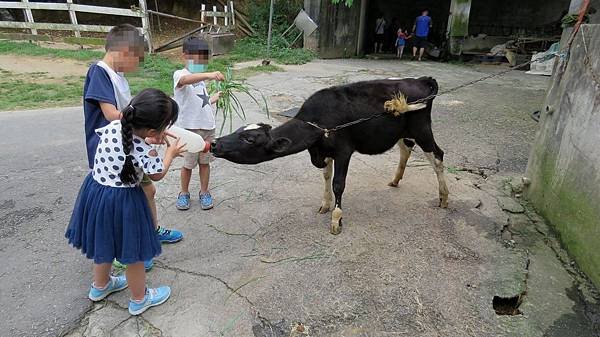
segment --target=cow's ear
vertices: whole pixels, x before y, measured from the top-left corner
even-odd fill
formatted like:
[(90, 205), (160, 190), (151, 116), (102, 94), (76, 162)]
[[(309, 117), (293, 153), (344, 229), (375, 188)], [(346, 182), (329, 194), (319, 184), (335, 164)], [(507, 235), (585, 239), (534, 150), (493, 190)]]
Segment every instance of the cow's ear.
[(291, 144), (292, 143), (290, 139), (282, 137), (270, 141), (269, 145), (269, 149), (274, 152), (277, 153), (281, 153), (286, 151), (287, 149)]

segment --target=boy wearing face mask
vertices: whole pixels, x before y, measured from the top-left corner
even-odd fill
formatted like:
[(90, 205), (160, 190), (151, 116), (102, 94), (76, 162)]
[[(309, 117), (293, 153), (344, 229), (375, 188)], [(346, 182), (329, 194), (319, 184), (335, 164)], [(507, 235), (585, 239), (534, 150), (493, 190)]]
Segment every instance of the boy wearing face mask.
[[(210, 51), (206, 41), (197, 37), (190, 37), (183, 42), (183, 58), (185, 62), (185, 68), (174, 72), (174, 98), (179, 106), (179, 116), (176, 125), (198, 134), (209, 144), (214, 138), (216, 125), (215, 114), (212, 105), (219, 99), (220, 93), (209, 96), (205, 82), (210, 80), (223, 81), (225, 76), (220, 72), (207, 72), (207, 67)], [(212, 158), (210, 153), (186, 153), (184, 155), (184, 164), (181, 170), (181, 190), (177, 199), (176, 208), (180, 210), (186, 210), (190, 208), (190, 197), (189, 186), (193, 169), (199, 164), (200, 186), (199, 196), (201, 208), (207, 210), (213, 207), (212, 197), (208, 189), (210, 173), (210, 162)]]

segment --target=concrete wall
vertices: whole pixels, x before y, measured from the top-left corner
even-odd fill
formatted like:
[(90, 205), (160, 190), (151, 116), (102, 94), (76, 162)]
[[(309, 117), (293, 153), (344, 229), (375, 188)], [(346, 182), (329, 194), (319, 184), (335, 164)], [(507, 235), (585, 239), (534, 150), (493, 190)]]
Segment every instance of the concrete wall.
[[(562, 242), (584, 271), (589, 275), (596, 285), (600, 287), (600, 80), (600, 31), (600, 25), (583, 25), (572, 46), (568, 62), (557, 62), (556, 69), (545, 103), (538, 131), (528, 166), (527, 175), (532, 181), (528, 191), (529, 198), (544, 217), (551, 222), (560, 235)], [(591, 62), (585, 63), (586, 55), (582, 35), (585, 34), (586, 43)], [(561, 46), (565, 45), (569, 34), (564, 34)]]

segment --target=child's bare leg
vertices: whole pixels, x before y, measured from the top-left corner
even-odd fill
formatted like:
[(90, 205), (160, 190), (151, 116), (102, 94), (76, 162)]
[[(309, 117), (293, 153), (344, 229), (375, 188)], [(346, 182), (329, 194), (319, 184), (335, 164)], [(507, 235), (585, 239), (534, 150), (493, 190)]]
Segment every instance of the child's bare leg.
[(419, 57), (419, 61), (421, 60), (424, 54), (425, 48), (421, 48), (420, 51)]
[(403, 55), (404, 46), (401, 46), (399, 49), (399, 58), (401, 59)]
[(132, 295), (131, 297), (133, 300), (140, 301), (144, 299), (146, 286), (145, 277), (145, 271), (143, 262), (139, 262), (137, 263), (128, 265), (126, 270), (126, 274), (128, 285)]
[(208, 164), (200, 164), (199, 166), (199, 170), (201, 186), (201, 193), (205, 193), (208, 192), (209, 181), (210, 173), (210, 165)]
[(157, 211), (156, 203), (155, 200), (156, 188), (152, 182), (148, 182), (150, 183), (142, 183), (141, 185), (144, 192), (146, 196), (150, 210), (151, 210), (152, 218), (154, 225), (155, 228), (158, 228)]
[(192, 170), (184, 167), (182, 167), (181, 172), (181, 192), (185, 194), (189, 194), (189, 186), (192, 174)]
[(94, 287), (100, 289), (105, 288), (108, 283), (110, 279), (111, 263), (105, 263), (101, 264), (93, 264), (93, 282)]

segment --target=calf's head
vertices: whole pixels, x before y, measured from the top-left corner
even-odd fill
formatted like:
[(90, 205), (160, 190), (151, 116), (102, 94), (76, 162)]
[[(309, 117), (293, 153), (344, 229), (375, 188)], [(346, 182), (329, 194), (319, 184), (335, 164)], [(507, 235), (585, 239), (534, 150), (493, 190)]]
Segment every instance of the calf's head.
[(211, 145), (211, 151), (216, 157), (225, 159), (240, 164), (254, 164), (266, 161), (283, 156), (291, 144), (291, 140), (284, 137), (280, 137), (272, 138), (270, 125), (259, 123), (261, 124), (251, 124), (237, 130), (233, 133), (216, 139)]

